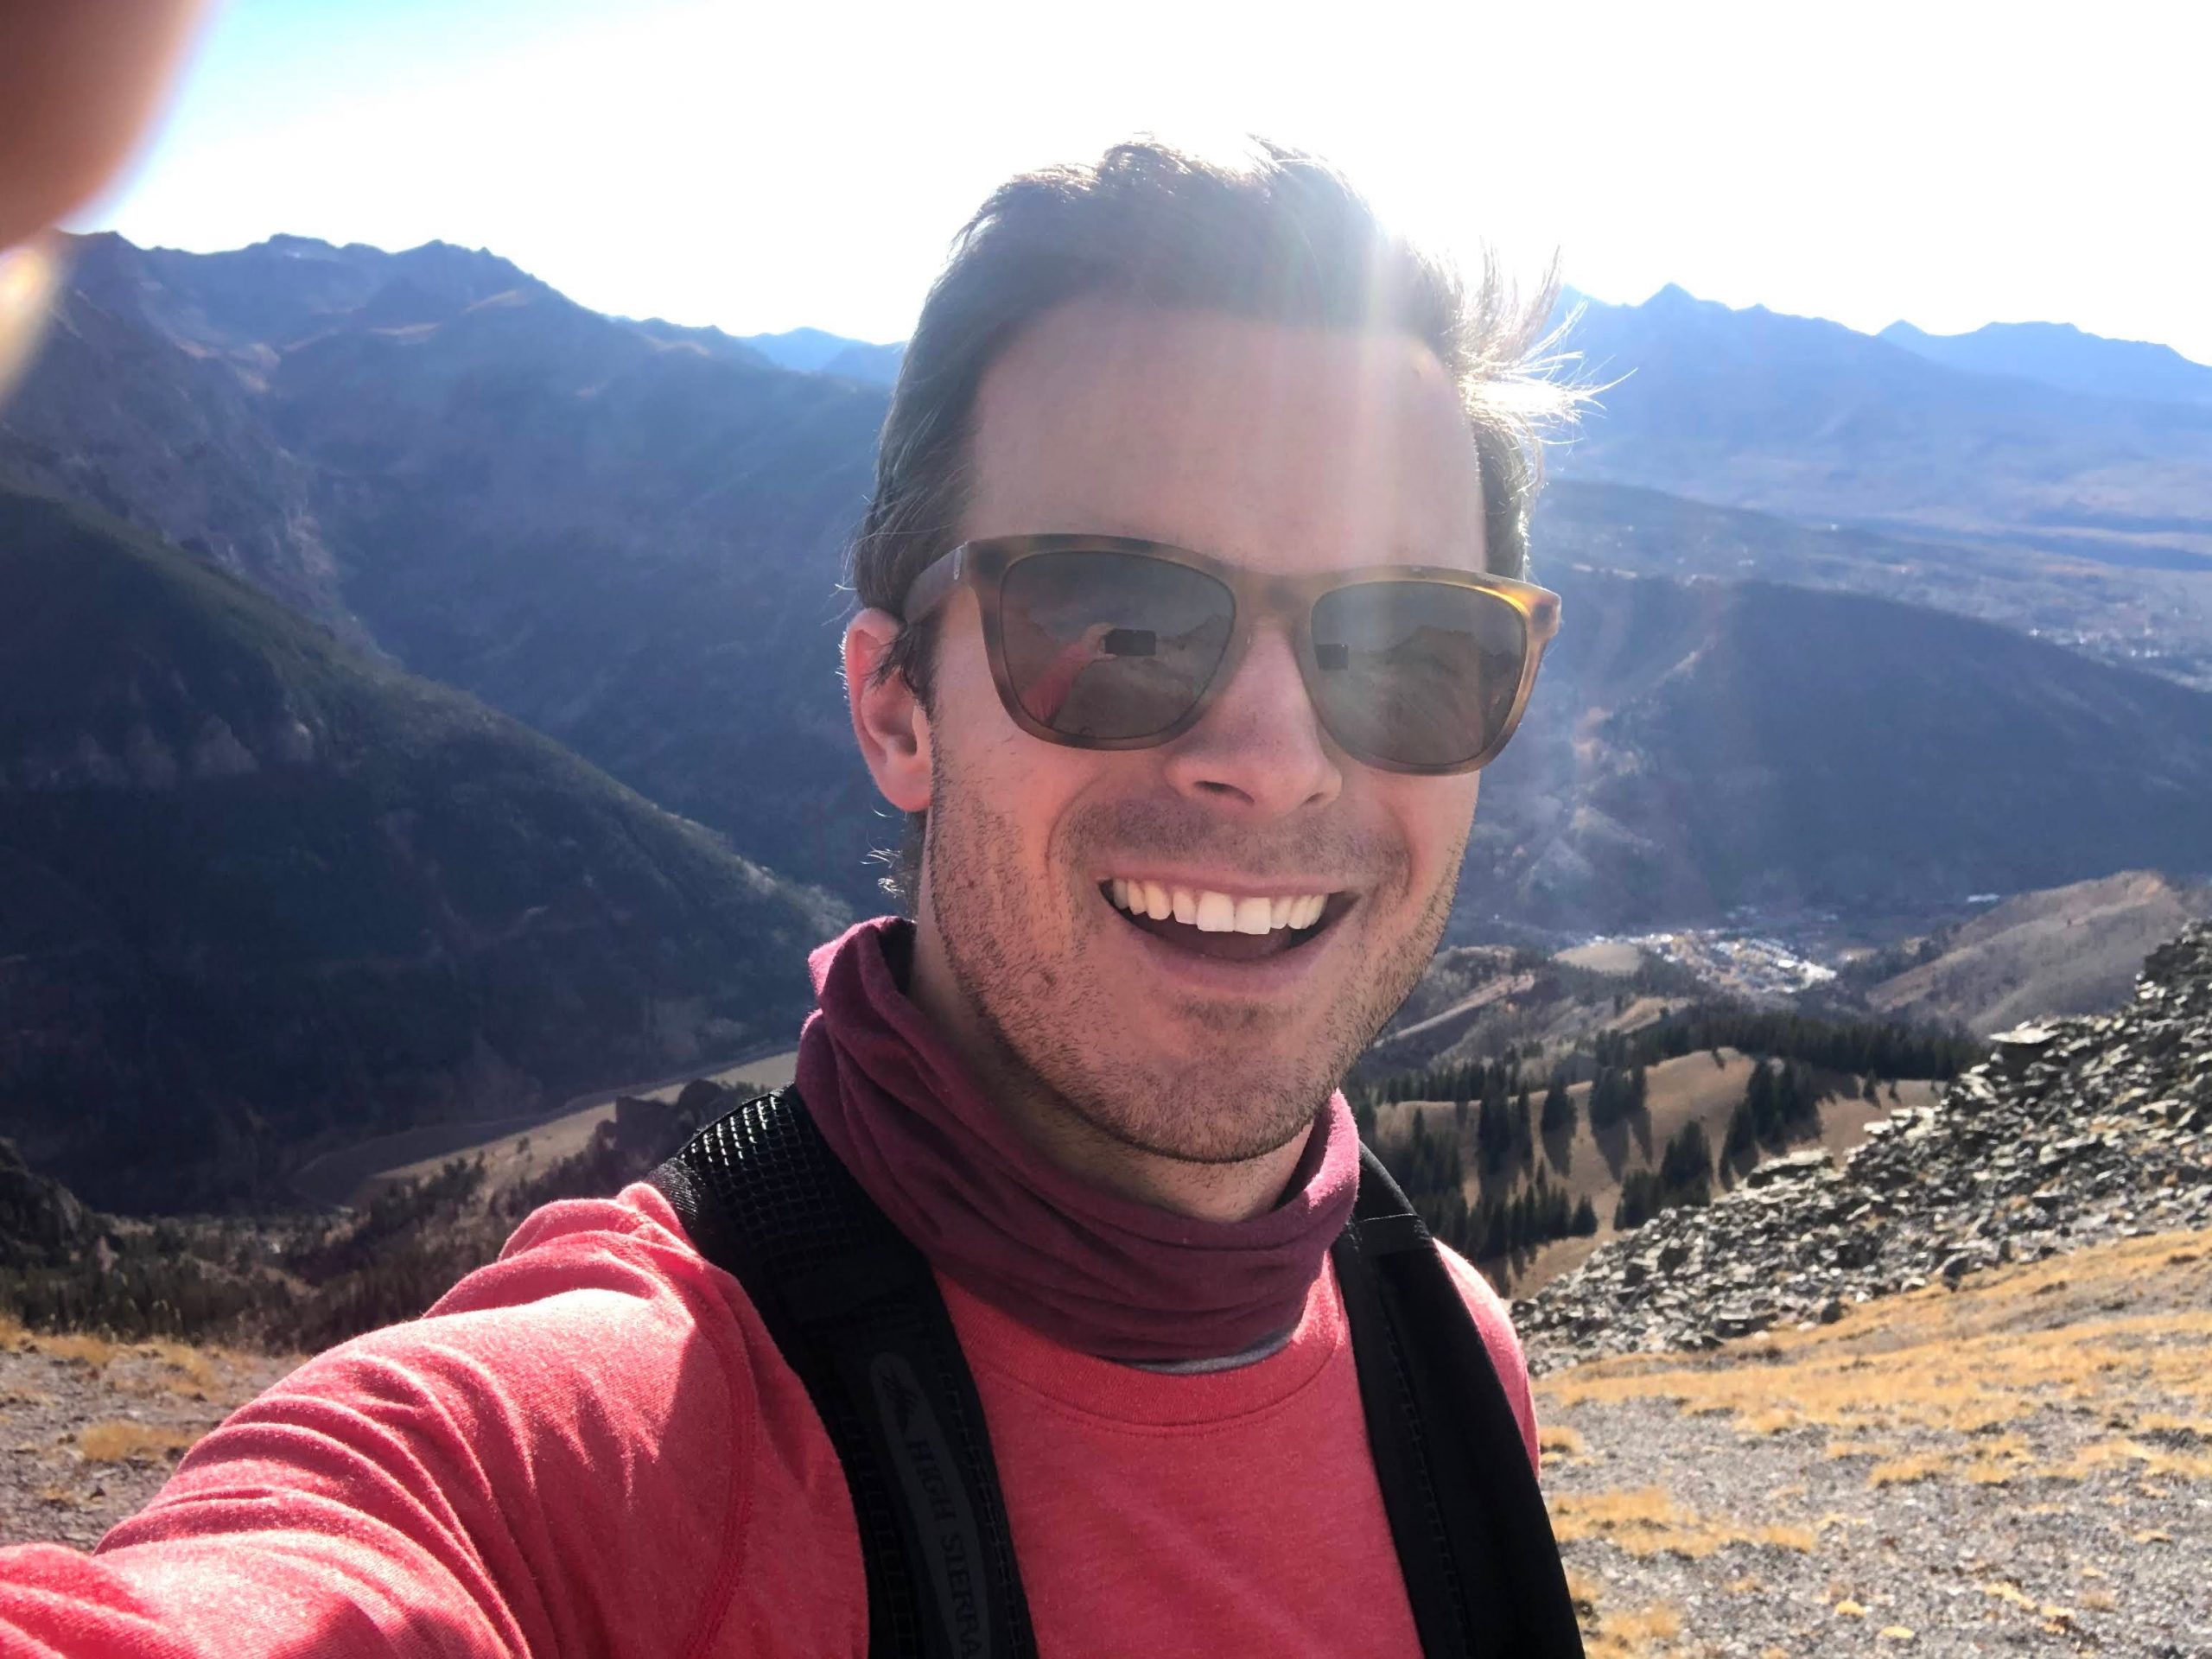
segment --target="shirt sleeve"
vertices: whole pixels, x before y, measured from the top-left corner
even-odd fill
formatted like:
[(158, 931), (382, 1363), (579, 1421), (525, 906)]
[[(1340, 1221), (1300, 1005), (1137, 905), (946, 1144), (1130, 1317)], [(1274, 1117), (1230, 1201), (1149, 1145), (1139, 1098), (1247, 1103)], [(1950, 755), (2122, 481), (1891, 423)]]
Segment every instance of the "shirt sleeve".
[(1481, 1273), (1455, 1250), (1439, 1241), (1438, 1247), (1459, 1285), (1461, 1295), (1476, 1323), (1519, 1427), (1532, 1470), (1541, 1478), (1538, 1427), (1527, 1361), (1505, 1303)]
[(550, 1205), (525, 1222), (499, 1262), (468, 1277), (423, 1319), (365, 1336), (314, 1359), (232, 1416), (194, 1448), (148, 1508), (116, 1528), (90, 1555), (53, 1545), (0, 1549), (0, 1654), (254, 1659), (263, 1656), (540, 1656), (690, 1650), (721, 1614), (747, 1518), (743, 1475), (754, 1414), (736, 1321), (701, 1317), (696, 1255), (632, 1201)]

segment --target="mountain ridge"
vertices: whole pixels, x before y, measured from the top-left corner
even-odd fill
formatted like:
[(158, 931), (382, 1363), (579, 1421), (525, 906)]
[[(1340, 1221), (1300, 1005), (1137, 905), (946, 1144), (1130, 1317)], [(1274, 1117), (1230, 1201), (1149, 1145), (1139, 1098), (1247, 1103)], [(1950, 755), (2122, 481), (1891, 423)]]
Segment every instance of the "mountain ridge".
[[(264, 245), (216, 269), (104, 243), (91, 250), (44, 356), (0, 421), (0, 467), (150, 524), (364, 645), (499, 706), (665, 806), (730, 836), (748, 857), (874, 904), (872, 851), (899, 835), (850, 750), (835, 661), (843, 548), (866, 499), (884, 391), (838, 376), (777, 369), (728, 335), (600, 316), (486, 255), (445, 248), (424, 255), (423, 283), (354, 251)], [(1865, 891), (1881, 870), (1847, 881), (1827, 826), (1783, 809), (1793, 796), (1821, 797), (1829, 726), (1878, 707), (1907, 734), (1982, 694), (1998, 661), (2143, 719), (2108, 722), (2120, 753), (2138, 752), (2127, 731), (2194, 729), (2196, 705), (2130, 680), (2082, 681), (2065, 660), (2018, 654), (1997, 636), (1849, 607), (1845, 592), (1793, 602), (1699, 583), (1720, 574), (1949, 603), (2128, 661), (2183, 590), (2111, 565), (2041, 554), (2010, 569), (2005, 550), (1819, 526), (1646, 491), (1573, 467), (1538, 506), (1536, 570), (1571, 592), (1567, 624), (1523, 734), (1489, 780), (1471, 852), (1462, 923), (1492, 916), (1599, 927), (1710, 917), (1717, 906)], [(2045, 886), (2173, 859), (2173, 846), (2143, 830), (2172, 809), (2123, 778), (2110, 799), (2123, 848), (2095, 868), (2027, 856), (2026, 818), (2011, 826), (2012, 851), (1975, 828), (1981, 855), (1923, 845), (1905, 863), (1932, 899), (2003, 885)], [(1774, 654), (1770, 719), (1745, 720), (1718, 696), (1709, 629), (1731, 628), (1740, 659), (1753, 613), (1813, 637)], [(283, 347), (237, 344), (248, 298), (306, 271), (277, 318), (329, 318)], [(1998, 384), (1924, 363), (1898, 348), (1819, 324), (1821, 347), (1853, 364), (1868, 350), (1913, 384)], [(1876, 776), (1859, 760), (1860, 805), (1942, 789), (1945, 772)], [(1958, 660), (1943, 672), (1906, 660), (1872, 615)], [(2212, 676), (2212, 612), (2204, 613), (2202, 657), (2145, 659), (2179, 680)], [(1967, 778), (1987, 772), (1937, 724), (1921, 749)], [(1662, 304), (1735, 332), (1738, 316), (1676, 291)], [(1847, 634), (1861, 650), (1855, 683), (1820, 642)], [(1923, 708), (1901, 709), (1876, 694), (1903, 679), (1923, 687)], [(2025, 695), (2009, 704), (2024, 718), (2061, 720), (2059, 702)], [(1711, 775), (1668, 783), (1670, 755), (1696, 752)], [(2048, 764), (2056, 774), (2094, 772), (2095, 757), (2067, 751)], [(1829, 678), (1825, 705), (1798, 693), (1815, 663)], [(1674, 350), (1676, 376), (1702, 363), (1694, 340)], [(2017, 813), (2030, 805), (2017, 779), (1995, 780)], [(1665, 696), (1639, 664), (1681, 671)], [(1727, 795), (1738, 817), (1718, 822), (1706, 796)], [(1606, 568), (1643, 572), (1643, 589), (1621, 588)], [(1774, 873), (1757, 893), (1742, 878), (1758, 865)], [(1745, 746), (1721, 754), (1715, 729)]]
[(2096, 335), (2069, 323), (2045, 321), (1993, 322), (1974, 330), (1948, 335), (1929, 334), (1901, 319), (1881, 330), (1877, 337), (1938, 362), (1978, 372), (2008, 375), (2086, 394), (2134, 400), (2212, 404), (2212, 369), (2161, 343)]

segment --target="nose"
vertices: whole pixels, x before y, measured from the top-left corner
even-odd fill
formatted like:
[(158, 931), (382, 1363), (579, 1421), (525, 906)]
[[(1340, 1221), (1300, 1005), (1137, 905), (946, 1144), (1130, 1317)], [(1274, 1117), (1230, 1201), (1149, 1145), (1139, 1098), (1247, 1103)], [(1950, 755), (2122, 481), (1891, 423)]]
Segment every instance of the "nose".
[(1173, 743), (1165, 766), (1169, 781), (1179, 792), (1209, 807), (1258, 823), (1284, 817), (1303, 808), (1327, 804), (1339, 795), (1344, 782), (1339, 762), (1318, 721), (1286, 632), (1270, 627), (1256, 634), (1229, 683), (1222, 687), (1199, 722)]

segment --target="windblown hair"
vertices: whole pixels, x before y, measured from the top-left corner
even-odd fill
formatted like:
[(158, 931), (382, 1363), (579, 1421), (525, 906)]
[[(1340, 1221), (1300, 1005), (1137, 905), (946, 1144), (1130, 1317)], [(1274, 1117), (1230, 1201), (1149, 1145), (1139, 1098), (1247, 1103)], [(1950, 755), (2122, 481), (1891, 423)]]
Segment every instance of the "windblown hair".
[[(1540, 438), (1571, 416), (1576, 393), (1549, 375), (1555, 280), (1525, 299), (1516, 295), (1488, 254), (1471, 289), (1449, 265), (1389, 231), (1342, 175), (1315, 157), (1263, 142), (1236, 163), (1207, 160), (1151, 140), (1115, 145), (1096, 164), (1060, 166), (1020, 175), (999, 187), (958, 235), (908, 345), (880, 439), (874, 493), (849, 556), (849, 577), (860, 605), (899, 614), (915, 575), (956, 543), (964, 508), (969, 428), (978, 390), (990, 365), (1023, 328), (1064, 302), (1100, 297), (1148, 308), (1216, 312), (1297, 327), (1402, 334), (1427, 345), (1459, 387), (1479, 460), (1489, 569), (1516, 577), (1526, 572), (1529, 514), (1540, 475)], [(933, 627), (904, 629), (883, 663), (929, 702)], [(912, 894), (913, 836), (888, 885)]]

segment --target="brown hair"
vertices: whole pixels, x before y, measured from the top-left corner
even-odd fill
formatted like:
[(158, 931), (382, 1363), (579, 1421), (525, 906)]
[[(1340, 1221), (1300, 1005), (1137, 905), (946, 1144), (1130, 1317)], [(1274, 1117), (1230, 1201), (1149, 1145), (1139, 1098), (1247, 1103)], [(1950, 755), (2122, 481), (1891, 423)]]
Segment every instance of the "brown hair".
[[(1522, 302), (1487, 257), (1472, 291), (1447, 264), (1390, 232), (1344, 176), (1317, 158), (1265, 142), (1236, 164), (1204, 159), (1153, 140), (1116, 144), (1095, 164), (1060, 166), (1017, 176), (998, 188), (959, 233), (908, 344), (881, 435), (874, 493), (850, 555), (850, 580), (860, 605), (899, 614), (914, 576), (955, 543), (964, 505), (968, 426), (985, 372), (1020, 330), (1061, 303), (1100, 296), (1151, 308), (1216, 311), (1295, 326), (1402, 333), (1426, 343), (1459, 385), (1478, 452), (1485, 504), (1487, 568), (1516, 578), (1526, 572), (1528, 516), (1538, 480), (1538, 443), (1546, 423), (1570, 414), (1575, 393), (1547, 376), (1554, 281)], [(902, 630), (880, 671), (902, 674), (927, 704), (932, 628)], [(912, 896), (918, 814), (887, 886)]]

